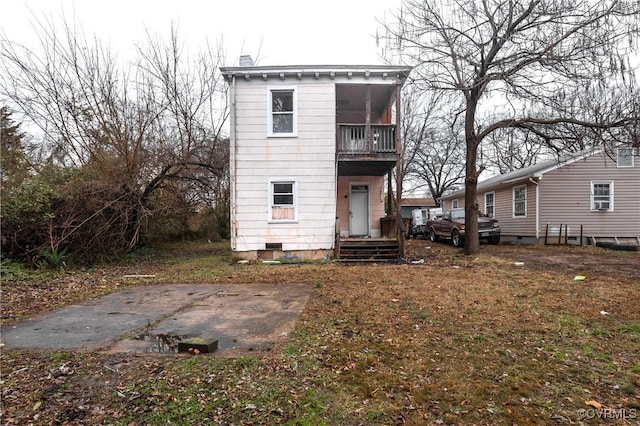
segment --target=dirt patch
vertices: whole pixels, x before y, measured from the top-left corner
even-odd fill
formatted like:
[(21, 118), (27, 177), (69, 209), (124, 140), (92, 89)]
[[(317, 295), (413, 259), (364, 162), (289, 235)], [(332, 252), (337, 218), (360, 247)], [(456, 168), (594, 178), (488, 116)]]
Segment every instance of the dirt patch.
[[(534, 245), (504, 244), (498, 245), (482, 244), (480, 254), (494, 256), (513, 263), (520, 262), (524, 269), (535, 271), (547, 271), (553, 273), (574, 273), (578, 275), (597, 277), (606, 276), (640, 280), (640, 252), (624, 252), (592, 246), (560, 245)], [(460, 255), (461, 250), (457, 249), (446, 242), (431, 242), (425, 239), (413, 239), (406, 242), (406, 253), (409, 260), (425, 259), (435, 264), (447, 264), (449, 259), (453, 256)]]

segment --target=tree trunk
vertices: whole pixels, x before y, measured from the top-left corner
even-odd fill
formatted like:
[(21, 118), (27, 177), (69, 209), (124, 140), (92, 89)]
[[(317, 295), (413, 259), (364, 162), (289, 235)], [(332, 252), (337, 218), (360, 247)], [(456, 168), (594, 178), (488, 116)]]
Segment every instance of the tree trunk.
[(478, 254), (479, 250), (478, 225), (478, 205), (476, 199), (478, 175), (476, 164), (477, 159), (478, 137), (474, 128), (475, 120), (475, 112), (477, 104), (477, 98), (473, 92), (467, 100), (467, 105), (465, 123), (466, 159), (465, 165), (466, 169), (465, 186), (465, 236), (464, 253), (468, 255)]

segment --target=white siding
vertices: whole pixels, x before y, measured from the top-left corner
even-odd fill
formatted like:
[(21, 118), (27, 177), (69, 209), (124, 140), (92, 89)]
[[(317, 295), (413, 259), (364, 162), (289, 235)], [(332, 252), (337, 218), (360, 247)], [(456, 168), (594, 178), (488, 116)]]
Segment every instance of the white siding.
[[(236, 81), (235, 96), (236, 106), (235, 127), (235, 203), (233, 249), (240, 252), (265, 250), (266, 243), (282, 243), (282, 251), (313, 250), (329, 250), (334, 244), (336, 204), (335, 149), (335, 82), (330, 80), (298, 79), (291, 78), (284, 81), (277, 79), (264, 80), (258, 79)], [(268, 114), (267, 109), (268, 89), (280, 86), (295, 87), (297, 91), (297, 115), (298, 130), (297, 137), (267, 137)], [(281, 177), (294, 178), (297, 183), (298, 221), (291, 223), (276, 223), (269, 221), (269, 179)]]

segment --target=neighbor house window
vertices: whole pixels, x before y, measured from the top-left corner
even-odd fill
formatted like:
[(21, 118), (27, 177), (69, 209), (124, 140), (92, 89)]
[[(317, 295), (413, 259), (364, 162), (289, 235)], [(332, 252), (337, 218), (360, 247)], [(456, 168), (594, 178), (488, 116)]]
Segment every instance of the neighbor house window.
[(613, 211), (613, 198), (614, 194), (613, 185), (613, 181), (591, 181), (591, 211)]
[(296, 136), (297, 132), (297, 97), (295, 88), (279, 88), (269, 90), (268, 103), (269, 101), (268, 110), (269, 114), (268, 119), (268, 136)]
[(269, 186), (269, 221), (293, 221), (297, 220), (297, 183), (295, 180), (283, 179), (275, 179), (270, 181)]
[(617, 166), (621, 168), (624, 167), (634, 167), (634, 149), (631, 147), (618, 147), (617, 152)]
[(455, 200), (452, 200), (452, 208), (455, 209), (459, 208), (458, 200), (457, 199), (453, 199)]
[(519, 186), (513, 188), (513, 217), (525, 217), (527, 212), (526, 197), (526, 186)]
[(489, 217), (493, 218), (495, 214), (494, 206), (495, 200), (495, 192), (488, 192), (490, 193), (485, 193), (485, 214)]

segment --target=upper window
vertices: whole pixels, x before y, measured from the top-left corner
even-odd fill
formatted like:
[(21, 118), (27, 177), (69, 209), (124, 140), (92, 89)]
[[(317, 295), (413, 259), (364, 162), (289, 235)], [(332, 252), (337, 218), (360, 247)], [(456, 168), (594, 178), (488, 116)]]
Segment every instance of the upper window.
[(297, 184), (295, 180), (281, 180), (271, 180), (269, 186), (269, 221), (297, 221), (297, 197), (296, 188)]
[(452, 200), (452, 209), (456, 209), (459, 208), (459, 204), (457, 199), (453, 199), (455, 200)]
[(623, 167), (634, 167), (634, 148), (626, 146), (626, 147), (622, 146), (617, 148), (617, 166), (622, 168)]
[(494, 202), (495, 204), (495, 192), (488, 192), (490, 193), (485, 193), (485, 214), (489, 217), (493, 218), (495, 215)]
[(296, 90), (292, 88), (269, 89), (269, 104), (268, 109), (269, 113), (268, 122), (268, 136), (296, 136), (297, 132), (297, 101)]
[(513, 217), (526, 217), (527, 212), (526, 193), (526, 186), (518, 186), (513, 188)]
[(613, 181), (591, 181), (591, 192), (590, 196), (591, 200), (591, 211), (613, 211), (613, 198), (614, 194), (613, 187)]

